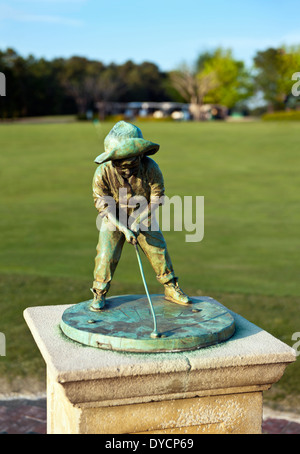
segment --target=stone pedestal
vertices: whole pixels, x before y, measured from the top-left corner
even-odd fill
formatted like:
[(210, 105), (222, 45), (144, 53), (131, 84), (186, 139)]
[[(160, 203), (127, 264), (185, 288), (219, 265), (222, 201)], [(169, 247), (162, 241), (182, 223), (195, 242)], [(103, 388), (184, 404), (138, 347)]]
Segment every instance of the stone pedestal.
[(147, 354), (114, 352), (83, 346), (65, 337), (59, 327), (62, 315), (68, 306), (48, 306), (27, 308), (24, 314), (27, 323), (47, 365), (48, 434), (185, 434), (216, 433), (256, 434), (261, 433), (262, 415), (262, 393), (281, 378), (287, 365), (296, 359), (295, 351), (280, 341), (238, 315), (234, 314), (236, 329), (234, 336), (226, 342), (199, 350), (175, 353), (151, 353)]

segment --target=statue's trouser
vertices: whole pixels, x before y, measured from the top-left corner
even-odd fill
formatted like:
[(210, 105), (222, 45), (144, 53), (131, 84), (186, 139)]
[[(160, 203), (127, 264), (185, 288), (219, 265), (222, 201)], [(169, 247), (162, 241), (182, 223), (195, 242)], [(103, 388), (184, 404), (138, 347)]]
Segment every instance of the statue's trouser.
[[(125, 242), (125, 235), (117, 229), (109, 230), (109, 222), (103, 221), (101, 227), (97, 249), (97, 255), (95, 259), (94, 279), (93, 288), (99, 290), (105, 294), (108, 290), (115, 271), (121, 256), (123, 246)], [(149, 260), (156, 274), (157, 279), (161, 284), (165, 284), (173, 279), (176, 279), (170, 257), (168, 253), (165, 240), (161, 231), (150, 231), (139, 232), (137, 239), (139, 245)]]

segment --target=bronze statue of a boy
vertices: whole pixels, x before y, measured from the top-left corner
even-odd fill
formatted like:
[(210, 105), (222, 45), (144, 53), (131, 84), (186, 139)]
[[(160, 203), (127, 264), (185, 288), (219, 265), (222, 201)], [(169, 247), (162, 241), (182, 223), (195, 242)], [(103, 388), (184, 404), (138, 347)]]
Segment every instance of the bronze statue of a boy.
[[(121, 120), (114, 126), (105, 139), (104, 144), (105, 151), (94, 160), (99, 165), (95, 173), (93, 181), (93, 194), (95, 205), (102, 219), (95, 263), (93, 289), (94, 299), (90, 307), (91, 310), (98, 311), (104, 308), (106, 295), (121, 255), (123, 246), (126, 241), (132, 244), (138, 243), (153, 267), (158, 281), (165, 286), (165, 299), (183, 305), (190, 305), (189, 297), (180, 289), (172, 264), (162, 232), (158, 229), (151, 229), (151, 216), (153, 212), (153, 206), (157, 208), (164, 195), (164, 180), (158, 164), (148, 156), (155, 154), (159, 149), (159, 145), (144, 139), (141, 130), (136, 126)], [(135, 210), (127, 204), (129, 199), (136, 196), (142, 196), (147, 202), (144, 212), (128, 226), (128, 218)], [(113, 200), (120, 213), (125, 212), (125, 217), (116, 214), (116, 210), (110, 209), (108, 200)], [(141, 223), (146, 220), (149, 224), (147, 229), (141, 229)], [(122, 190), (126, 190), (125, 200), (119, 196)]]

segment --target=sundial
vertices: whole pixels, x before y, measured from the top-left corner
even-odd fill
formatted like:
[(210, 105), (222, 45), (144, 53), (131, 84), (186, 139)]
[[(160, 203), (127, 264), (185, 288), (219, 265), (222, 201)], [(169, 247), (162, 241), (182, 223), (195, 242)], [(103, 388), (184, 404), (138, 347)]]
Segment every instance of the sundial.
[(192, 303), (188, 306), (180, 306), (165, 300), (164, 295), (150, 295), (157, 319), (158, 337), (150, 337), (153, 330), (153, 322), (147, 297), (142, 295), (127, 295), (107, 298), (106, 308), (98, 312), (93, 312), (89, 309), (91, 301), (86, 301), (70, 307), (64, 312), (61, 322), (61, 328), (65, 335), (82, 344), (102, 349), (129, 352), (174, 352), (197, 349), (213, 345), (229, 339), (235, 331), (234, 319), (228, 310), (209, 297), (198, 297), (192, 298)]

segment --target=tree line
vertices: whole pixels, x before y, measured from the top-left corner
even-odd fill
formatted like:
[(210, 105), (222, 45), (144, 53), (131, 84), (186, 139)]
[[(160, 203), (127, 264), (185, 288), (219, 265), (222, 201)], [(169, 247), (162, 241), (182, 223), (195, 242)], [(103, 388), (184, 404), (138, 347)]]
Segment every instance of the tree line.
[(77, 114), (85, 114), (87, 110), (94, 109), (96, 103), (145, 101), (154, 102), (170, 101), (190, 103), (194, 111), (196, 119), (201, 105), (209, 103), (222, 105), (230, 109), (242, 108), (257, 93), (265, 100), (265, 109), (271, 111), (283, 110), (298, 107), (298, 99), (290, 93), (294, 83), (292, 79), (293, 74), (300, 71), (300, 47), (279, 48), (270, 48), (256, 53), (251, 68), (247, 68), (243, 61), (235, 59), (231, 50), (219, 48), (200, 54), (194, 65), (186, 65), (168, 72), (161, 71), (155, 63), (145, 62), (139, 64), (129, 61), (118, 65), (113, 63), (106, 65), (101, 62), (78, 56), (67, 58), (57, 58), (50, 61), (43, 58), (36, 58), (31, 55), (25, 58), (12, 49), (0, 51), (0, 72), (5, 74), (7, 96), (0, 96), (0, 118), (13, 118), (31, 116)]

